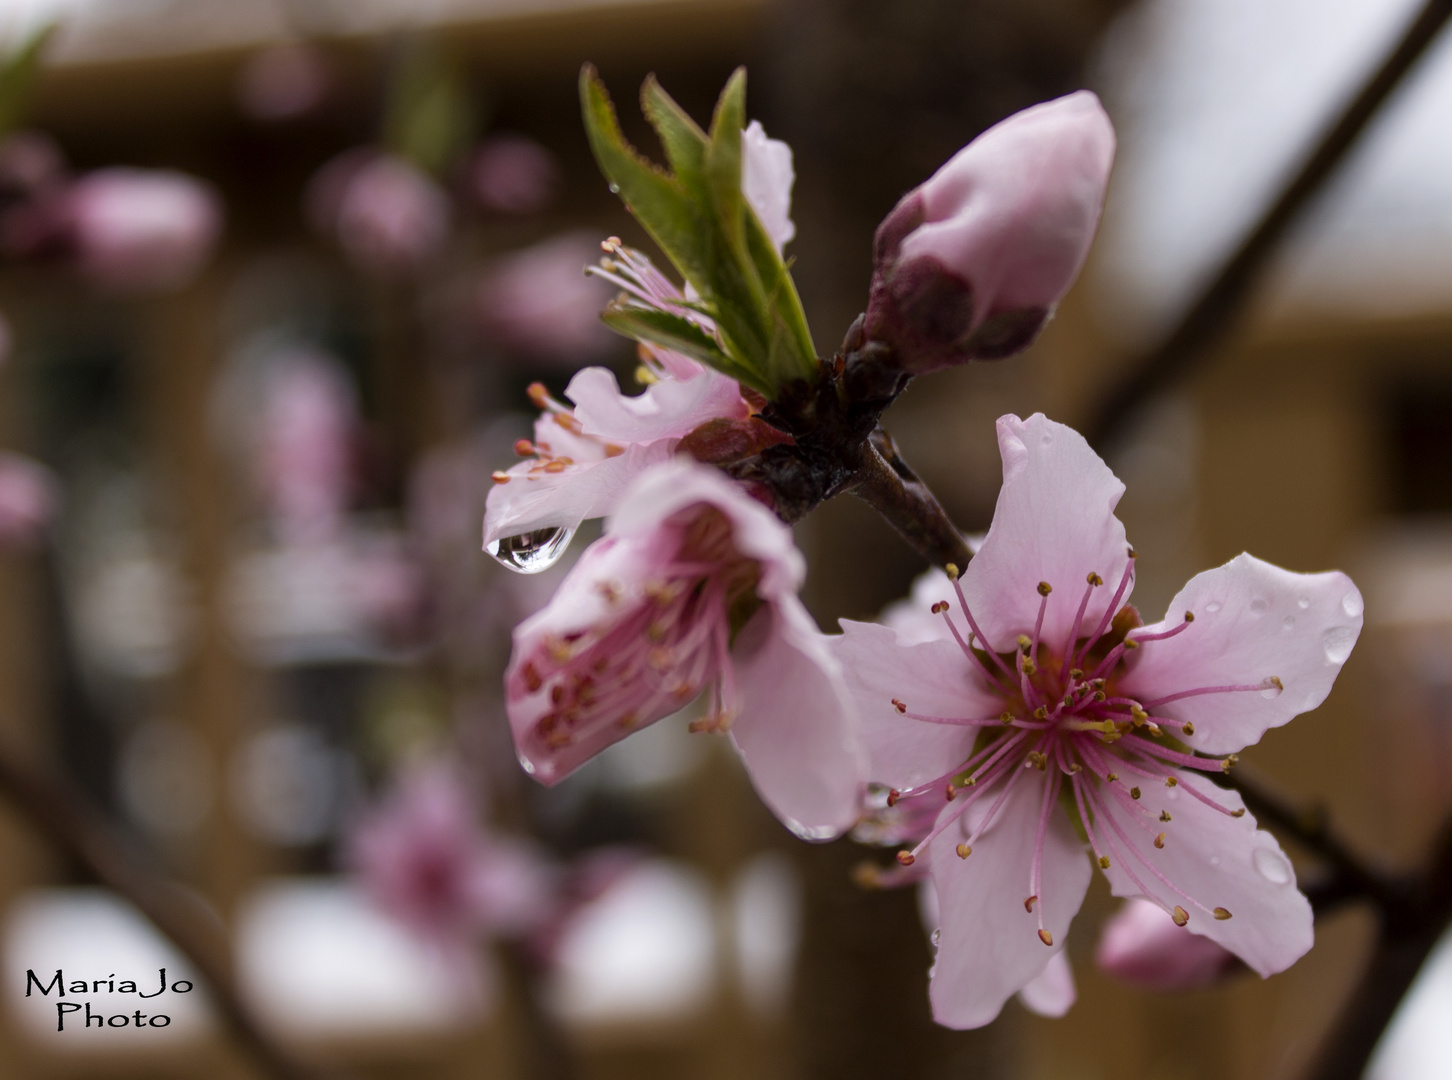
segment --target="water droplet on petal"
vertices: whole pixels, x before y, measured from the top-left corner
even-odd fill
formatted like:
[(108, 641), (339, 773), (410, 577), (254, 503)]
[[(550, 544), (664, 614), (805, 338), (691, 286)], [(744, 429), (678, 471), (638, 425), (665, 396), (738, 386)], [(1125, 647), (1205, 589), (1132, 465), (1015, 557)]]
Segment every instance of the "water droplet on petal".
[(1273, 884), (1280, 885), (1288, 884), (1293, 877), (1290, 865), (1285, 856), (1277, 849), (1265, 847), (1255, 849), (1252, 863), (1264, 879)]
[(1348, 617), (1356, 618), (1362, 615), (1364, 608), (1364, 603), (1359, 593), (1353, 592), (1343, 597), (1341, 604), (1342, 609)]
[(1283, 631), (1289, 631), (1293, 630), (1296, 622), (1295, 616), (1291, 615), (1287, 615), (1283, 620)]
[(1340, 664), (1345, 662), (1352, 650), (1357, 636), (1354, 628), (1345, 626), (1338, 626), (1327, 630), (1323, 636), (1322, 643), (1327, 659), (1334, 663)]
[(1303, 610), (1309, 609), (1311, 601), (1308, 597), (1302, 596), (1297, 601), (1299, 607)]
[(549, 527), (495, 540), (486, 546), (487, 552), (508, 569), (524, 574), (536, 574), (549, 569), (561, 558), (574, 535), (575, 529)]
[(1044, 434), (1041, 439), (1041, 443), (1044, 445), (1050, 445), (1053, 440), (1051, 434)]
[(1212, 855), (1209, 860), (1211, 867), (1218, 867), (1221, 861), (1219, 855)]
[(1267, 601), (1262, 598), (1257, 598), (1252, 600), (1249, 606), (1249, 610), (1256, 615), (1263, 615), (1267, 609)]
[(1213, 614), (1221, 610), (1222, 606), (1221, 602), (1217, 601), (1211, 601), (1206, 604), (1205, 610), (1209, 613)]
[(936, 947), (939, 945), (941, 937), (941, 929), (934, 929), (931, 936), (931, 941), (933, 946)]

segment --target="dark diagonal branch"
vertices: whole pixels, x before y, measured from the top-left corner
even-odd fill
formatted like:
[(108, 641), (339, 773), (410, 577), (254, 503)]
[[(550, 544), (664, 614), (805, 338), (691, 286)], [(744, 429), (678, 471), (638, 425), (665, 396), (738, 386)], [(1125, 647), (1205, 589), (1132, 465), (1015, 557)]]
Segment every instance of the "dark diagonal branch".
[(872, 433), (853, 483), (846, 489), (875, 508), (916, 551), (933, 564), (943, 568), (951, 562), (961, 569), (967, 566), (971, 554), (962, 535), (949, 519), (935, 497), (902, 459), (888, 433), (879, 428)]
[(1102, 449), (1120, 425), (1147, 401), (1186, 375), (1231, 329), (1274, 250), (1305, 205), (1321, 190), (1376, 113), (1425, 51), (1452, 14), (1452, 0), (1428, 0), (1393, 49), (1348, 104), (1293, 179), (1286, 186), (1212, 282), (1160, 343), (1132, 362), (1082, 430), (1093, 446)]
[(73, 784), (34, 764), (8, 744), (0, 743), (0, 792), (36, 831), (84, 866), (94, 877), (129, 901), (183, 953), (205, 983), (213, 1003), (237, 1041), (266, 1075), (282, 1080), (319, 1080), (320, 1074), (296, 1061), (262, 1031), (252, 1014), (237, 996), (225, 957), (226, 941), (198, 903), (177, 887), (145, 870), (137, 854)]

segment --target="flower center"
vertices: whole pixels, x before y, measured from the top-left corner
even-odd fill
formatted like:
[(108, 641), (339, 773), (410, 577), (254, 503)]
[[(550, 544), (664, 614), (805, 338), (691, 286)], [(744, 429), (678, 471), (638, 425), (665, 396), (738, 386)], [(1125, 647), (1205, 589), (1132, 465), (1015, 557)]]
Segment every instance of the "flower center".
[[(965, 860), (980, 836), (990, 827), (1014, 786), (1032, 772), (1046, 773), (1025, 910), (1038, 912), (1038, 937), (1052, 946), (1039, 900), (1043, 851), (1050, 815), (1062, 792), (1069, 795), (1101, 869), (1117, 862), (1144, 895), (1165, 907), (1181, 926), (1195, 909), (1219, 920), (1232, 917), (1224, 907), (1206, 905), (1177, 886), (1154, 864), (1153, 850), (1163, 850), (1171, 834), (1169, 809), (1156, 813), (1142, 801), (1143, 787), (1181, 788), (1218, 812), (1240, 818), (1245, 809), (1225, 806), (1182, 779), (1181, 770), (1228, 771), (1237, 757), (1205, 758), (1190, 752), (1177, 738), (1194, 734), (1194, 723), (1168, 715), (1162, 707), (1191, 696), (1256, 691), (1277, 693), (1283, 688), (1277, 676), (1252, 684), (1192, 688), (1149, 701), (1136, 700), (1115, 689), (1130, 653), (1193, 630), (1193, 612), (1172, 629), (1144, 633), (1135, 610), (1121, 603), (1134, 574), (1135, 554), (1131, 549), (1123, 576), (1097, 625), (1083, 622), (1090, 600), (1105, 581), (1091, 572), (1070, 631), (1061, 643), (1043, 641), (1044, 616), (1053, 586), (1041, 581), (1034, 633), (1020, 636), (1008, 651), (985, 637), (967, 604), (954, 567), (948, 570), (968, 633), (961, 631), (946, 600), (935, 605), (979, 680), (1004, 706), (997, 717), (938, 717), (912, 712), (905, 700), (892, 699), (897, 712), (913, 720), (980, 728), (973, 754), (947, 774), (911, 790), (890, 792), (889, 802), (931, 794), (959, 804), (940, 816), (923, 841), (897, 857), (906, 866), (972, 805), (991, 794), (990, 807), (955, 850)], [(1144, 878), (1155, 878), (1163, 888), (1151, 891)], [(1158, 898), (1168, 893), (1182, 902), (1170, 905)]]

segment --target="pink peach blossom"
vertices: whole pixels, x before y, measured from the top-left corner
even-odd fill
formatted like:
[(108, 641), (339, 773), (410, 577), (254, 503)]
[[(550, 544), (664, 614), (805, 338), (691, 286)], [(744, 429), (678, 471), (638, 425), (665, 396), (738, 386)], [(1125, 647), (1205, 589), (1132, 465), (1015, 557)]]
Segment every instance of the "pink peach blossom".
[(919, 373), (976, 358), (993, 359), (1019, 351), (1031, 342), (1082, 269), (1098, 225), (1115, 149), (1115, 133), (1096, 96), (1086, 90), (1017, 113), (982, 133), (898, 204), (877, 230), (874, 277), (867, 318), (868, 335), (893, 344), (903, 368)]
[(433, 179), (402, 157), (363, 147), (340, 155), (325, 165), (311, 181), (307, 195), (309, 217), (318, 231), (334, 235), (346, 254), (363, 270), (389, 275), (415, 273), (434, 258), (447, 240), (451, 211), (449, 200)]
[(0, 547), (32, 547), (38, 544), (55, 515), (59, 501), (59, 487), (51, 471), (33, 459), (16, 453), (0, 451)]
[(545, 608), (516, 628), (506, 683), (506, 707), (521, 763), (536, 779), (552, 785), (616, 740), (681, 709), (706, 690), (707, 711), (697, 730), (729, 730), (763, 801), (798, 834), (819, 839), (840, 833), (856, 820), (863, 764), (841, 687), (841, 673), (796, 594), (805, 566), (786, 525), (717, 470), (678, 459), (650, 468), (624, 494), (601, 539), (585, 551)]
[(1192, 933), (1156, 904), (1131, 897), (1103, 927), (1095, 956), (1096, 965), (1116, 979), (1145, 990), (1157, 991), (1193, 989), (1211, 985), (1237, 966), (1236, 956), (1209, 938)]
[(1233, 952), (1264, 977), (1288, 967), (1312, 945), (1311, 910), (1279, 845), (1247, 814), (1239, 794), (1197, 775), (1230, 768), (1235, 752), (1323, 701), (1361, 631), (1363, 601), (1343, 573), (1294, 574), (1246, 555), (1193, 578), (1172, 601), (1165, 621), (1143, 628), (1128, 601), (1136, 559), (1113, 512), (1124, 488), (1077, 432), (1037, 415), (998, 421), (1004, 480), (992, 526), (960, 580), (937, 574), (941, 630), (934, 641), (879, 625), (846, 622), (834, 642), (867, 747), (870, 779), (892, 786), (894, 799), (934, 800), (940, 808), (933, 830), (899, 860), (910, 863), (926, 852), (943, 919), (930, 992), (936, 1018), (950, 1027), (977, 1027), (994, 1019), (1006, 998), (1038, 976), (1062, 945), (1092, 874), (1078, 826), (1117, 896), (1144, 896), (1184, 925)]
[(519, 936), (530, 932), (550, 917), (553, 900), (552, 871), (540, 853), (525, 843), (491, 834), (480, 826), (475, 798), (455, 771), (440, 761), (411, 767), (384, 801), (359, 820), (348, 838), (347, 859), (379, 906), (421, 935), (444, 947), (464, 947), (480, 935)]
[(527, 136), (511, 133), (497, 133), (483, 140), (475, 152), (470, 170), (471, 187), (479, 203), (488, 210), (508, 214), (528, 214), (543, 210), (553, 201), (561, 185), (560, 167), (553, 154), (544, 146)]

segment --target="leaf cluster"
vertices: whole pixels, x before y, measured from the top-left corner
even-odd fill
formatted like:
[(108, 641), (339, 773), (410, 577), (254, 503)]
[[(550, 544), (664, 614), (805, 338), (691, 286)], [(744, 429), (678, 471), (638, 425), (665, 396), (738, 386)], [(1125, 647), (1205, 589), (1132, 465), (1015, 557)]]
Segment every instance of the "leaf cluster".
[(642, 110), (663, 144), (669, 171), (644, 158), (624, 137), (610, 97), (592, 65), (581, 72), (580, 89), (585, 125), (597, 161), (614, 190), (701, 298), (693, 304), (714, 323), (712, 332), (685, 316), (626, 299), (613, 303), (603, 318), (617, 332), (683, 353), (717, 369), (773, 400), (788, 382), (816, 379), (818, 364), (801, 302), (785, 263), (742, 191), (742, 134), (745, 123), (745, 70), (735, 71), (716, 104), (709, 131), (703, 131), (651, 76), (641, 88)]

